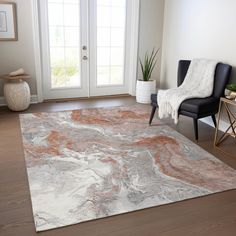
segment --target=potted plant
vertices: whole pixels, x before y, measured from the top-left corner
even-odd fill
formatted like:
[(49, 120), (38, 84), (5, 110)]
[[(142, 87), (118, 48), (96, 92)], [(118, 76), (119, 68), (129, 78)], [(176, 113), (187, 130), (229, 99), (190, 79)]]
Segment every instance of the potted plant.
[(225, 93), (226, 98), (231, 99), (235, 99), (236, 95), (236, 84), (229, 84), (226, 86)]
[(147, 104), (151, 102), (151, 94), (156, 92), (156, 80), (153, 80), (151, 79), (152, 73), (157, 61), (156, 58), (157, 54), (159, 51), (159, 49), (155, 51), (155, 49), (153, 49), (151, 55), (149, 55), (146, 51), (145, 57), (143, 62), (139, 57), (139, 60), (142, 72), (142, 79), (138, 80), (137, 79), (136, 94), (136, 101), (139, 103), (143, 103)]

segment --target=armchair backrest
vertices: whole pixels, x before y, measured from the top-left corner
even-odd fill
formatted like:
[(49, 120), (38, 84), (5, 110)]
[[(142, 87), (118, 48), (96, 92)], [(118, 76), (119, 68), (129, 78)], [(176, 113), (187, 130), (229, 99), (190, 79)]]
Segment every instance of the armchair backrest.
[[(229, 81), (232, 69), (232, 66), (228, 65), (229, 64), (218, 63), (216, 67), (214, 82), (214, 88), (212, 96), (218, 98), (224, 95), (224, 91), (226, 86)], [(189, 67), (191, 62), (190, 60), (181, 60), (179, 61), (177, 81), (178, 86), (180, 86), (183, 82), (185, 78)]]

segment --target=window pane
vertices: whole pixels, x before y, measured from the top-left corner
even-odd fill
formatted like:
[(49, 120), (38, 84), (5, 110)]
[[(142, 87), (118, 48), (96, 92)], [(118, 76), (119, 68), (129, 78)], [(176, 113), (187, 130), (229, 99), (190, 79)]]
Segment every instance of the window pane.
[(63, 3), (64, 0), (48, 0), (49, 3)]
[(49, 3), (48, 5), (48, 9), (49, 25), (52, 26), (62, 26), (63, 24), (63, 4)]
[(51, 69), (52, 83), (52, 87), (64, 87), (65, 82), (66, 84), (66, 79), (65, 68), (61, 66), (57, 66), (59, 67), (52, 67)]
[(122, 66), (124, 62), (124, 57), (123, 48), (111, 48), (111, 65), (117, 65)]
[(124, 82), (124, 64), (125, 41), (126, 17), (126, 0), (97, 0), (97, 86), (118, 85), (122, 85)]
[(52, 88), (68, 87), (81, 86), (80, 65), (81, 62), (80, 57), (80, 0), (69, 0), (65, 1), (57, 0), (51, 0), (48, 2), (49, 16), (49, 27), (50, 47), (51, 69), (51, 84)]
[(112, 2), (112, 0), (97, 0), (97, 6), (111, 6)]
[(73, 47), (67, 47), (69, 48), (65, 48), (65, 66), (70, 67), (75, 66), (77, 69), (80, 65), (80, 53), (79, 48)]
[(109, 7), (97, 7), (97, 26), (100, 27), (110, 27), (111, 17), (111, 8)]
[(64, 32), (63, 27), (60, 26), (54, 27), (51, 26), (49, 32), (50, 30), (50, 44), (53, 48), (54, 47), (58, 46), (63, 47), (64, 43)]
[(70, 4), (70, 3), (74, 4), (78, 4), (80, 7), (80, 0), (63, 0), (64, 2), (65, 3)]
[(79, 5), (73, 4), (64, 4), (64, 25), (67, 26), (79, 26), (79, 13), (78, 15), (79, 9)]
[(65, 59), (64, 48), (62, 47), (51, 47), (50, 53), (51, 57), (51, 66), (53, 67), (57, 67), (61, 66), (64, 67), (65, 65)]
[(97, 45), (98, 47), (105, 46), (107, 47), (110, 46), (111, 38), (111, 32), (110, 28), (98, 28), (97, 31)]
[(80, 85), (80, 80), (78, 79), (80, 76), (80, 71), (78, 67), (77, 69), (74, 65), (74, 67), (66, 67), (66, 85), (71, 87), (76, 86), (80, 86), (81, 84)]
[(116, 7), (112, 7), (111, 10), (112, 14), (111, 15), (111, 26), (114, 27), (119, 27), (123, 28), (125, 24), (125, 8)]
[(124, 45), (124, 38), (125, 34), (124, 29), (120, 28), (122, 29), (118, 28), (112, 28), (111, 31), (111, 46), (115, 47), (118, 46), (123, 47)]
[(109, 66), (105, 67), (107, 66), (98, 66), (97, 69), (97, 84), (98, 86), (105, 85), (109, 85), (110, 83), (110, 68)]
[(98, 47), (97, 50), (97, 65), (99, 66), (103, 65), (103, 66), (105, 65), (106, 66), (110, 65), (110, 48), (106, 47)]
[(65, 46), (71, 46), (75, 47), (75, 46), (77, 47), (80, 43), (80, 33), (79, 28), (71, 27), (66, 27), (64, 28), (65, 32)]
[(112, 66), (111, 69), (111, 74), (110, 72), (111, 80), (111, 84), (115, 85), (119, 85), (123, 84), (123, 80), (124, 76), (123, 74), (124, 72), (124, 68), (122, 67), (116, 66)]
[(126, 5), (126, 0), (111, 0), (112, 3), (111, 4), (112, 6), (116, 6), (125, 7)]

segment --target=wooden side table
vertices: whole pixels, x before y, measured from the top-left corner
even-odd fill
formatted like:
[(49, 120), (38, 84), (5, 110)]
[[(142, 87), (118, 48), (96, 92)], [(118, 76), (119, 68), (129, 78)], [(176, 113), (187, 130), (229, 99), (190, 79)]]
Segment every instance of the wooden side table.
[(10, 110), (15, 111), (21, 111), (25, 110), (29, 107), (30, 103), (30, 89), (28, 84), (25, 80), (30, 78), (31, 77), (27, 74), (23, 74), (25, 75), (14, 76), (4, 75), (0, 77), (0, 78), (5, 80), (4, 87), (4, 96), (6, 100), (6, 102)]
[[(214, 146), (218, 148), (227, 154), (232, 155), (231, 153), (225, 151), (219, 147), (222, 142), (229, 137), (233, 137), (236, 141), (236, 114), (231, 108), (235, 107), (236, 109), (236, 101), (227, 99), (225, 98), (221, 98), (220, 101), (219, 109), (219, 113), (218, 118), (217, 125), (215, 133)], [(224, 109), (222, 108), (225, 108), (227, 116), (229, 123), (229, 127), (223, 133), (223, 135), (219, 136), (219, 128), (222, 115)]]

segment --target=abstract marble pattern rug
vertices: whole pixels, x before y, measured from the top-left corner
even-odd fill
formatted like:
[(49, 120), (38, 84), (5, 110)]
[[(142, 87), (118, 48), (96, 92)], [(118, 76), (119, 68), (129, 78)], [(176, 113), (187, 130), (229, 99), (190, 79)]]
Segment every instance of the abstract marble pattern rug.
[(76, 110), (67, 112), (24, 114), (20, 116), (24, 148), (36, 230), (41, 231), (96, 219), (179, 201), (206, 195), (236, 188), (236, 171), (214, 157), (171, 128), (155, 120), (155, 125), (150, 127), (148, 123), (150, 108), (143, 106)]

